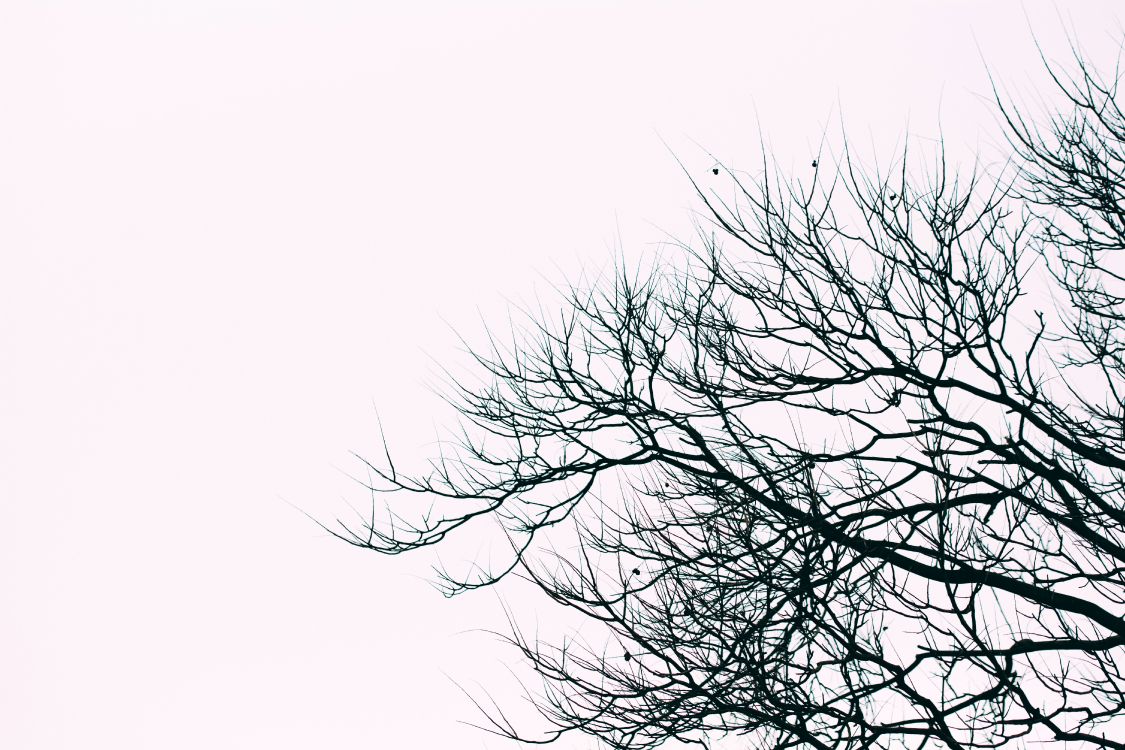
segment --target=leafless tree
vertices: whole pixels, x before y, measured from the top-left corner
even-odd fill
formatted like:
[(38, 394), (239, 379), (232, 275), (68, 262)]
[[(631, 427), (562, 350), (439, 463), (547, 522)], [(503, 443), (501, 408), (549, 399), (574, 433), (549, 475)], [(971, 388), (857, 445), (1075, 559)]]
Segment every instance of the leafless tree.
[(819, 154), (803, 175), (784, 180), (767, 158), (754, 176), (723, 172), (732, 197), (721, 197), (709, 173), (696, 184), (705, 215), (681, 258), (569, 292), (563, 306), (474, 351), (485, 386), (455, 386), (454, 400), (465, 421), (456, 446), (415, 477), (398, 472), (388, 453), (369, 463), (372, 491), (391, 491), (388, 521), (339, 526), (334, 532), (354, 544), (393, 555), (496, 524), (510, 552), (506, 563), (443, 579), (452, 594), (518, 577), (605, 629), (602, 643), (511, 637), (542, 680), (536, 703), (546, 722), (526, 734), (494, 710), (492, 729), (525, 742), (549, 742), (570, 731), (590, 733), (614, 748), (651, 748), (671, 738), (701, 744), (739, 735), (751, 747), (839, 749), (1028, 747), (1035, 743), (1125, 750), (1125, 120), (1114, 76), (1101, 76), (1079, 57), (1071, 75), (1049, 67), (1063, 106), (1037, 118), (997, 96), (1014, 157), (1005, 169), (950, 169), (939, 147), (932, 169), (911, 169), (905, 153), (889, 173), (863, 169), (848, 152)]

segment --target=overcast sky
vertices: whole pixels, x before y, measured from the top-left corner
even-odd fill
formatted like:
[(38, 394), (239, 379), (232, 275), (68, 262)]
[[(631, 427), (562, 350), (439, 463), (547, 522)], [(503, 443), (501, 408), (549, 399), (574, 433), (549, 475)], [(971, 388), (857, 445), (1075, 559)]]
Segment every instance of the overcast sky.
[(498, 748), (505, 745), (457, 722), (475, 714), (453, 682), (489, 685), (501, 705), (519, 699), (502, 667), (513, 655), (469, 628), (497, 624), (497, 604), (491, 593), (447, 602), (426, 584), (424, 563), (382, 559), (332, 541), (295, 508), (328, 519), (367, 499), (342, 473), (357, 468), (348, 451), (377, 454), (375, 406), (405, 462), (421, 460), (449, 413), (427, 388), (436, 361), (458, 359), (450, 324), (464, 329), (578, 271), (605, 263), (619, 245), (634, 258), (655, 250), (665, 235), (688, 236), (693, 191), (671, 154), (705, 180), (715, 157), (734, 167), (754, 164), (763, 136), (785, 170), (799, 171), (841, 119), (855, 142), (889, 156), (907, 131), (924, 143), (942, 132), (959, 154), (996, 147), (985, 65), (1017, 88), (1038, 80), (1030, 27), (1061, 58), (1060, 17), (1095, 51), (1107, 49), (1120, 28), (1111, 3), (837, 2), (812, 3), (346, 2), (342, 0), (3, 0), (0, 20), (0, 746), (8, 748)]

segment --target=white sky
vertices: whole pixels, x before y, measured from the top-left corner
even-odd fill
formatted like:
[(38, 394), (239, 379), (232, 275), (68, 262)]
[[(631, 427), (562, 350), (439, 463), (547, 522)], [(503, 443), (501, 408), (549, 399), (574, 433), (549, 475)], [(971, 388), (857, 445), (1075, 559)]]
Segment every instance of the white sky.
[[(447, 602), (428, 587), (411, 561), (391, 561), (330, 541), (288, 503), (328, 518), (365, 499), (335, 468), (355, 469), (347, 451), (377, 453), (374, 403), (406, 461), (424, 457), (435, 426), (451, 416), (424, 386), (435, 359), (456, 355), (445, 321), (471, 328), (479, 309), (489, 316), (578, 268), (604, 262), (618, 241), (632, 254), (651, 252), (664, 230), (686, 237), (692, 190), (660, 139), (705, 179), (712, 162), (693, 141), (735, 166), (754, 163), (762, 129), (784, 166), (800, 171), (841, 110), (852, 138), (888, 156), (907, 128), (924, 138), (943, 130), (957, 149), (995, 141), (980, 50), (1003, 80), (1021, 85), (1035, 65), (1027, 21), (1059, 55), (1057, 6), (1046, 2), (808, 3), (344, 2), (340, 0), (193, 0), (68, 2), (3, 0), (0, 20), (0, 748), (479, 748), (505, 745), (456, 722), (475, 718), (472, 708), (448, 679), (510, 686), (499, 665), (512, 655), (486, 637), (458, 632), (498, 620), (491, 594)], [(1064, 7), (1084, 43), (1100, 50), (1119, 27), (1111, 1)], [(520, 697), (497, 688), (501, 705)]]

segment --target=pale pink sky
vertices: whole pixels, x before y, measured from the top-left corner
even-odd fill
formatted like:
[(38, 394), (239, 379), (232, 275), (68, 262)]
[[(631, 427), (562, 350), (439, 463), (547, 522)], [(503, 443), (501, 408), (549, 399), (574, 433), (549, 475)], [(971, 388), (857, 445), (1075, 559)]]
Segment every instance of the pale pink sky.
[(475, 714), (450, 679), (494, 685), (497, 702), (519, 700), (501, 666), (512, 654), (466, 628), (498, 623), (491, 594), (446, 602), (424, 583), (424, 565), (365, 554), (329, 540), (289, 503), (328, 518), (365, 499), (336, 468), (355, 469), (347, 451), (376, 452), (374, 403), (408, 461), (424, 456), (435, 426), (451, 416), (424, 386), (435, 359), (456, 356), (446, 322), (467, 326), (575, 271), (606, 261), (619, 240), (629, 254), (650, 252), (666, 231), (687, 237), (692, 191), (661, 139), (699, 175), (712, 165), (696, 142), (734, 166), (754, 164), (763, 132), (783, 166), (801, 169), (841, 113), (855, 142), (889, 155), (907, 128), (924, 141), (940, 130), (960, 153), (996, 144), (979, 47), (1002, 80), (1021, 86), (1035, 78), (1029, 20), (1049, 50), (1063, 54), (1056, 27), (1061, 13), (1093, 50), (1104, 50), (1119, 28), (1113, 2), (835, 2), (807, 3), (345, 2), (341, 0), (101, 0), (97, 3), (7, 0), (0, 7), (0, 611), (0, 748), (499, 748), (505, 744), (457, 723)]

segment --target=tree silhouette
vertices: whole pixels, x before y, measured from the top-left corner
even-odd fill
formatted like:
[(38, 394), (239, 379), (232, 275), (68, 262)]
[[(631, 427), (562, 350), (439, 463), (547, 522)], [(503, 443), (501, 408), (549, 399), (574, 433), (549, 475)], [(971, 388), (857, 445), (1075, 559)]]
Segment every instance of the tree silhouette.
[(651, 748), (670, 738), (703, 745), (723, 735), (744, 735), (749, 746), (779, 748), (986, 748), (1043, 742), (1125, 750), (1125, 254), (1125, 121), (1114, 80), (1102, 78), (1079, 58), (1072, 76), (1049, 67), (1064, 106), (1036, 121), (998, 95), (1015, 165), (992, 175), (950, 169), (939, 147), (932, 170), (909, 170), (905, 153), (890, 172), (865, 171), (849, 154), (817, 156), (813, 178), (784, 180), (767, 160), (754, 178), (731, 172), (733, 200), (696, 186), (707, 217), (681, 261), (643, 272), (618, 269), (612, 280), (569, 292), (560, 312), (530, 318), (510, 339), (496, 336), (474, 352), (485, 385), (455, 385), (454, 400), (465, 421), (457, 445), (419, 476), (403, 476), (387, 454), (369, 463), (372, 490), (422, 494), (424, 502), (393, 498), (388, 521), (337, 527), (333, 532), (354, 544), (392, 555), (495, 524), (512, 552), (504, 564), (442, 579), (451, 594), (522, 576), (554, 601), (603, 627), (604, 642), (543, 642), (514, 631), (511, 639), (542, 679), (536, 703), (547, 723), (525, 734), (494, 710), (491, 729), (531, 743), (580, 730), (616, 748)]

